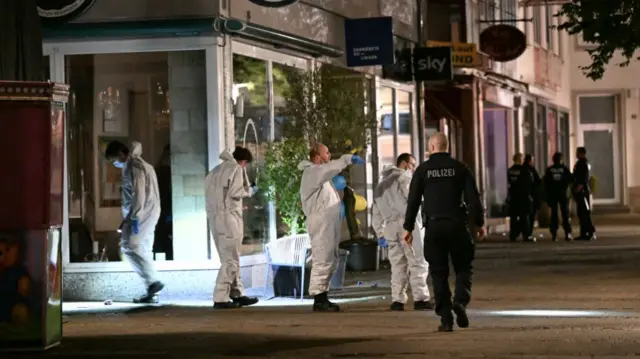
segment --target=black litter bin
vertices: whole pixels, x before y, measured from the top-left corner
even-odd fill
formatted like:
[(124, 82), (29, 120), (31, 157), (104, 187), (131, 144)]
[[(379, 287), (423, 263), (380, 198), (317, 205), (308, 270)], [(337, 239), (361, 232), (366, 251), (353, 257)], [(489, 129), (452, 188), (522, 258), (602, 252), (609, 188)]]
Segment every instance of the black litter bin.
[(347, 270), (357, 272), (374, 271), (378, 269), (378, 245), (377, 241), (362, 239), (353, 239), (342, 242), (339, 247), (349, 251), (349, 255), (347, 261)]
[[(300, 281), (302, 273), (301, 268), (297, 267), (279, 266), (273, 265), (274, 280), (273, 284), (275, 297), (300, 297)], [(346, 263), (349, 252), (340, 248), (340, 257), (335, 272), (330, 280), (330, 290), (339, 290), (343, 289), (345, 274)], [(308, 292), (311, 268), (309, 267), (305, 269), (304, 296), (309, 296)]]

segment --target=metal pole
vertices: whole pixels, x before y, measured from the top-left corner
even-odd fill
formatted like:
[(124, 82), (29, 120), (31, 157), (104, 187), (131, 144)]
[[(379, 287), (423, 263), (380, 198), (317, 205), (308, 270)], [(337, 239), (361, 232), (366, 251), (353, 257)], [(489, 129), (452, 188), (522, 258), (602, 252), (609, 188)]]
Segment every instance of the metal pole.
[[(424, 161), (426, 149), (425, 142), (425, 117), (422, 110), (423, 106), (423, 92), (422, 81), (416, 81), (416, 112), (418, 123), (417, 130), (418, 128), (418, 147), (419, 151), (418, 156), (418, 161), (420, 162)], [(428, 0), (417, 0), (417, 42), (419, 47), (424, 46), (426, 29), (424, 25), (424, 13), (426, 13)]]

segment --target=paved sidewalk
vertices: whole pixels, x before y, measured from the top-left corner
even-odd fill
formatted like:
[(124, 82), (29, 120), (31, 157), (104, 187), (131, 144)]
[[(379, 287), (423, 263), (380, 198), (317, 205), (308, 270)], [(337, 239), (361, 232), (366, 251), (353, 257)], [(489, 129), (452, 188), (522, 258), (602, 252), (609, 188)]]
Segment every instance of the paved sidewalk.
[[(599, 240), (595, 242), (553, 243), (547, 240), (532, 244), (491, 241), (478, 245), (470, 328), (449, 333), (435, 332), (439, 320), (430, 312), (388, 312), (389, 298), (343, 304), (344, 313), (319, 314), (311, 312), (309, 307), (265, 307), (226, 311), (192, 307), (139, 308), (125, 312), (71, 316), (65, 327), (65, 338), (62, 346), (43, 354), (0, 355), (1, 358), (90, 358), (97, 357), (120, 358), (147, 358), (383, 358), (620, 358), (640, 355), (640, 242), (637, 237), (600, 230)], [(358, 274), (362, 289), (370, 288), (372, 283), (378, 283), (377, 291), (386, 292), (383, 282), (389, 273), (375, 272)]]

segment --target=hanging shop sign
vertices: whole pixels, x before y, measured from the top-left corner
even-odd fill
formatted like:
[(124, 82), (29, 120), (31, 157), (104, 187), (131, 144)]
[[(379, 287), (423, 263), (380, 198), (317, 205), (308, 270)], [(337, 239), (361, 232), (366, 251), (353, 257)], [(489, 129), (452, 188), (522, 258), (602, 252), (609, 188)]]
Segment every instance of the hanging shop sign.
[(390, 65), (394, 63), (394, 50), (393, 23), (391, 17), (376, 17), (378, 18), (345, 19), (345, 42), (347, 66), (352, 67), (385, 65)]
[(416, 47), (413, 53), (414, 77), (416, 81), (435, 82), (445, 82), (453, 79), (452, 48), (450, 47)]
[(54, 23), (66, 23), (78, 17), (88, 10), (94, 4), (95, 0), (38, 0), (37, 4), (39, 15), (43, 23), (47, 24)]
[(500, 24), (496, 25), (492, 25), (480, 33), (480, 50), (490, 56), (495, 62), (505, 62), (512, 61), (520, 57), (526, 50), (527, 46), (526, 35), (520, 30), (513, 26), (505, 24)]
[(267, 7), (275, 8), (284, 7), (295, 3), (299, 0), (249, 0), (250, 2), (260, 6)]
[(454, 68), (473, 68), (482, 66), (482, 61), (477, 49), (476, 43), (465, 43), (434, 41), (427, 41), (427, 47), (452, 47), (452, 62)]

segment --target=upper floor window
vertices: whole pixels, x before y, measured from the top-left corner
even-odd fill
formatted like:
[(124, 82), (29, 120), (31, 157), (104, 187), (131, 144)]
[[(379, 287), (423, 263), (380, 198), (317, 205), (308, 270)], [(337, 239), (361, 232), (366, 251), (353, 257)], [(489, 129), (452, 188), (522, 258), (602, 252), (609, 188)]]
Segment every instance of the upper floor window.
[(535, 7), (535, 5), (532, 9), (532, 13), (534, 38), (534, 43), (537, 44), (541, 44), (542, 34), (542, 28), (540, 12), (540, 7)]
[(550, 51), (554, 51), (555, 46), (554, 41), (555, 43), (554, 33), (555, 31), (553, 23), (552, 7), (550, 5), (544, 6), (546, 24), (545, 28), (547, 33), (545, 33), (546, 37), (547, 49)]

